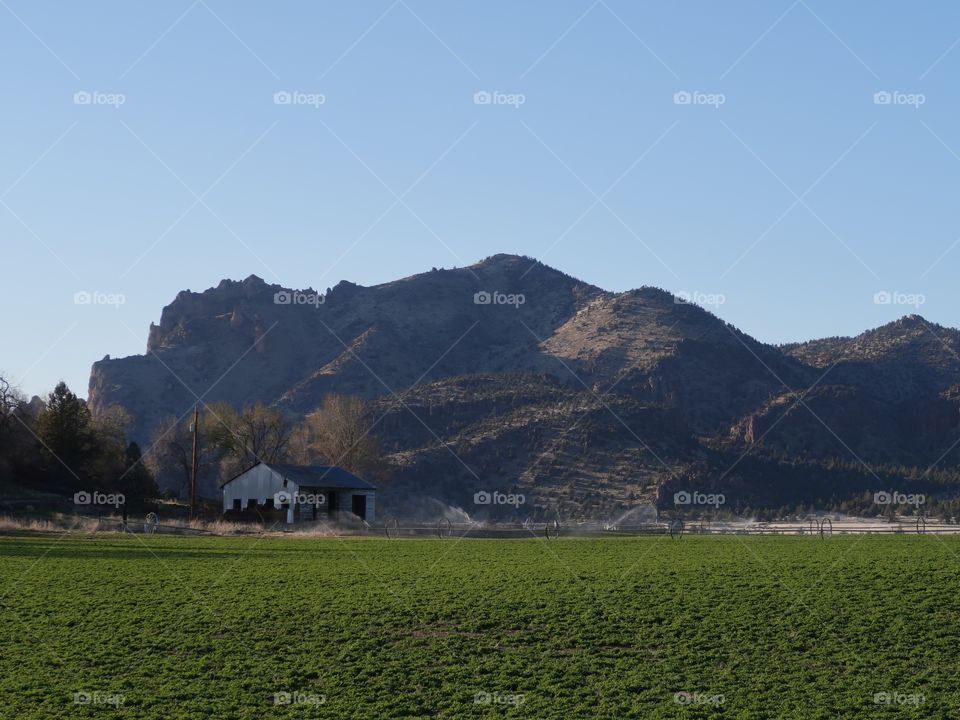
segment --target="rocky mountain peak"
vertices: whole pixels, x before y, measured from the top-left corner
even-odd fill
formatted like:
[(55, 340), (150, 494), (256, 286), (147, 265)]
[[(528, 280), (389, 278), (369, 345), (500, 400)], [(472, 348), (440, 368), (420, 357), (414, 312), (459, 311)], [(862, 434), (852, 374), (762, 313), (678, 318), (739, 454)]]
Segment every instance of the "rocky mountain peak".
[[(145, 444), (162, 417), (188, 412), (198, 395), (240, 406), (260, 401), (301, 416), (315, 409), (330, 392), (363, 396), (388, 414), (379, 428), (400, 485), (430, 480), (445, 485), (437, 494), (453, 501), (460, 497), (447, 486), (468, 487), (476, 480), (455, 459), (460, 456), (489, 487), (545, 482), (565, 497), (580, 485), (614, 498), (654, 493), (672, 474), (710, 472), (711, 444), (735, 443), (737, 455), (761, 440), (776, 451), (814, 455), (847, 452), (835, 437), (845, 438), (862, 458), (935, 459), (955, 439), (960, 397), (960, 333), (913, 314), (852, 338), (832, 338), (779, 347), (762, 344), (686, 298), (652, 286), (612, 294), (523, 255), (497, 254), (467, 267), (432, 270), (378, 285), (362, 286), (343, 279), (322, 296), (312, 289), (294, 291), (252, 275), (242, 281), (226, 280), (202, 292), (183, 291), (163, 310), (159, 324), (151, 325), (148, 355), (101, 360), (93, 365), (88, 400), (94, 413), (121, 404), (134, 418), (133, 438)], [(818, 384), (808, 401), (823, 424), (796, 407), (796, 394)], [(914, 418), (905, 431), (888, 419), (895, 416)]]

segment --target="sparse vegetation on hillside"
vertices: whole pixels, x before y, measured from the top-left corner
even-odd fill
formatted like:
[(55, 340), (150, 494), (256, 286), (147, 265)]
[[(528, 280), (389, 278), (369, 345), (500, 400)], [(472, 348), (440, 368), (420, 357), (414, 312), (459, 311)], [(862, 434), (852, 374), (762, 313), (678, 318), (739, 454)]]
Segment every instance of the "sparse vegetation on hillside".
[[(960, 457), (960, 334), (912, 315), (853, 338), (836, 338), (776, 347), (759, 342), (703, 308), (655, 287), (611, 294), (524, 256), (495, 255), (467, 268), (434, 271), (373, 287), (339, 282), (318, 306), (274, 304), (273, 296), (284, 289), (252, 277), (198, 293), (181, 293), (151, 331), (151, 347), (181, 379), (200, 393), (219, 377), (216, 399), (240, 410), (259, 402), (301, 419), (321, 406), (330, 392), (367, 400), (393, 480), (387, 501), (430, 495), (450, 504), (464, 504), (479, 488), (517, 487), (536, 499), (532, 514), (602, 517), (625, 510), (625, 503), (656, 500), (666, 483), (724, 484), (746, 507), (772, 509), (795, 503), (854, 501), (864, 487), (835, 470), (837, 461), (858, 463), (868, 476), (880, 467), (896, 469), (883, 477), (907, 490), (928, 469), (957, 467)], [(159, 364), (136, 357), (97, 362), (91, 378), (91, 404), (97, 414), (114, 405), (125, 405), (142, 433), (188, 411), (195, 399)], [(317, 428), (296, 431), (288, 453), (303, 459), (343, 455), (316, 447)], [(766, 460), (748, 474), (736, 459), (744, 454)], [(780, 471), (783, 456), (805, 468), (804, 474)], [(516, 305), (493, 302), (491, 293), (515, 299)]]

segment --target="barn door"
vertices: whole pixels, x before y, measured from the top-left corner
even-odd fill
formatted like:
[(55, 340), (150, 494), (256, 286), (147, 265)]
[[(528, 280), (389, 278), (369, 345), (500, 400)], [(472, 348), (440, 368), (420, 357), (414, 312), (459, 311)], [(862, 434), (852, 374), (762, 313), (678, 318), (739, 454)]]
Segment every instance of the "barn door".
[(351, 512), (362, 520), (366, 520), (366, 501), (367, 499), (365, 495), (352, 494)]

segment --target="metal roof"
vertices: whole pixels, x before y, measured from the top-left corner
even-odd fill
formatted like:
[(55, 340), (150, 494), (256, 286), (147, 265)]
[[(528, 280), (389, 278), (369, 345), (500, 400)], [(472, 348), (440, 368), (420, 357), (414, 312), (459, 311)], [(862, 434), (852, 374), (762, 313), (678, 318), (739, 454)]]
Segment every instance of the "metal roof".
[[(319, 465), (294, 465), (275, 463), (256, 463), (265, 465), (278, 474), (294, 482), (301, 487), (312, 487), (332, 489), (376, 490), (375, 486), (339, 466)], [(249, 471), (255, 465), (223, 483), (221, 488)]]

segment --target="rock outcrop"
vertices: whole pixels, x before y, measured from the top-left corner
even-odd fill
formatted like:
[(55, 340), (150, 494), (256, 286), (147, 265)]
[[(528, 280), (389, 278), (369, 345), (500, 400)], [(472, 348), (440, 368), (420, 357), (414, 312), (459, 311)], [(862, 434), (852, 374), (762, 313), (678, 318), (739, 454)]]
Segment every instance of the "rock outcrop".
[[(389, 456), (396, 497), (430, 495), (451, 503), (465, 503), (476, 490), (517, 488), (536, 495), (540, 505), (601, 515), (645, 499), (658, 500), (669, 486), (722, 483), (749, 498), (788, 498), (803, 492), (777, 487), (776, 465), (789, 455), (814, 464), (840, 457), (860, 463), (924, 467), (936, 461), (956, 464), (960, 424), (960, 332), (911, 316), (853, 338), (833, 338), (777, 347), (761, 343), (706, 311), (650, 286), (616, 295), (524, 257), (499, 254), (467, 268), (433, 271), (369, 288), (343, 281), (327, 291), (285, 289), (252, 276), (241, 282), (227, 280), (201, 293), (182, 291), (151, 327), (145, 355), (100, 360), (92, 368), (88, 400), (94, 413), (121, 404), (135, 419), (134, 437), (146, 447), (152, 430), (164, 415), (185, 416), (198, 398), (242, 404), (260, 401), (301, 416), (318, 406), (327, 392), (358, 394), (370, 400), (381, 419), (377, 429)], [(769, 471), (736, 461), (746, 452), (771, 465)]]

